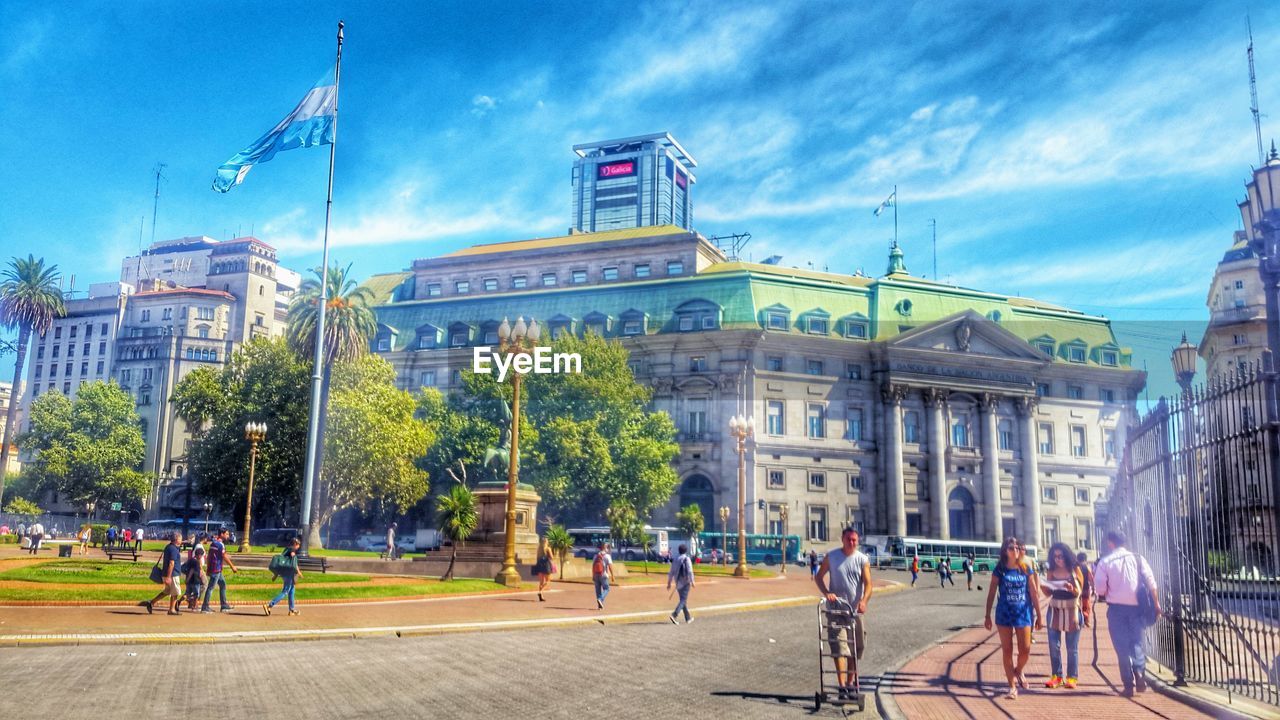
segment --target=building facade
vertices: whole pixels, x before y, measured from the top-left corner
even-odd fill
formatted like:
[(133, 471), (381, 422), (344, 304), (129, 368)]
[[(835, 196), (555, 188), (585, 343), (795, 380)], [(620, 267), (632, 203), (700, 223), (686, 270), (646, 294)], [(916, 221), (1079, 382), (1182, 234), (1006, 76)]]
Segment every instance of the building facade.
[(1205, 364), (1206, 376), (1211, 381), (1236, 375), (1242, 369), (1257, 365), (1267, 344), (1266, 301), (1257, 253), (1249, 246), (1245, 231), (1236, 231), (1233, 243), (1216, 267), (1206, 300), (1211, 318), (1198, 347), (1198, 353)]
[[(12, 383), (6, 382), (0, 382), (0, 417), (5, 417), (9, 408), (14, 396)], [(17, 474), (21, 471), (21, 465), (16, 445), (11, 444), (10, 451), (6, 467), (0, 468), (0, 472)], [(15, 418), (15, 428), (22, 428), (22, 417), (20, 412)]]
[(686, 230), (692, 228), (691, 189), (696, 180), (691, 170), (698, 164), (670, 134), (666, 132), (576, 145), (572, 148), (578, 157), (573, 166), (572, 231), (591, 232), (650, 226), (673, 225)]
[(886, 274), (876, 278), (731, 261), (707, 238), (677, 226), (654, 226), (478, 246), (414, 262), (410, 271), (376, 276), (366, 284), (378, 298), (379, 329), (372, 348), (394, 364), (401, 388), (456, 390), (477, 345), (495, 345), (502, 318), (533, 317), (552, 335), (592, 332), (625, 344), (635, 376), (654, 390), (653, 408), (669, 413), (679, 430), (678, 491), (651, 521), (669, 525), (680, 506), (699, 504), (710, 528), (719, 527), (718, 507), (737, 508), (737, 453), (727, 422), (738, 412), (755, 417), (756, 435), (747, 445), (746, 524), (749, 532), (783, 531), (780, 509), (787, 506), (788, 528), (809, 543), (831, 543), (846, 524), (868, 533), (996, 540), (1011, 534), (1041, 543), (1063, 540), (1087, 550), (1096, 547), (1095, 503), (1102, 499), (1117, 468), (1116, 456), (1145, 375), (1130, 366), (1131, 355), (1117, 344), (1108, 320), (1050, 304), (932, 282), (909, 274), (900, 248), (893, 248)]

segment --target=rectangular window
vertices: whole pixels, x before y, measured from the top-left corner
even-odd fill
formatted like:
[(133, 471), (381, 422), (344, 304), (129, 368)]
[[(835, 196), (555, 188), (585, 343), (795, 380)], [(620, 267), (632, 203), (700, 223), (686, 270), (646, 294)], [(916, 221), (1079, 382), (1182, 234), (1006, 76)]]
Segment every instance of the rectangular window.
[(62, 387), (62, 391), (64, 395), (69, 395), (71, 390), (71, 382), (64, 382)]
[(73, 339), (77, 337), (78, 326), (73, 324), (70, 328), (69, 337)]
[(714, 315), (702, 315), (701, 326), (703, 330), (715, 329), (718, 321)]
[(491, 346), (497, 345), (499, 342), (499, 338), (498, 331), (495, 329), (485, 330), (484, 337), (484, 344)]
[(102, 375), (104, 371), (104, 361), (97, 361), (96, 365), (96, 369), (95, 373), (98, 375)]
[(469, 292), (469, 281), (457, 281), (455, 284), (455, 289), (458, 294), (465, 294)]
[(151, 313), (150, 309), (144, 309), (141, 313), (141, 322), (150, 322)]
[(80, 375), (87, 375), (88, 373), (89, 363), (86, 361), (82, 361), (80, 369)]
[(1070, 362), (1077, 363), (1085, 363), (1085, 347), (1073, 346), (1069, 348), (1068, 358)]
[(167, 307), (162, 310), (162, 320), (172, 320), (172, 307)]
[(498, 282), (497, 278), (484, 278), (483, 281), (483, 287), (485, 291), (494, 291), (498, 290)]
[(36, 365), (34, 371), (34, 378), (39, 380), (42, 376), (43, 365)]
[(679, 318), (679, 331), (686, 332), (694, 330), (695, 323), (694, 322), (694, 317), (685, 315)]
[(1042, 488), (1042, 501), (1048, 503), (1057, 503), (1058, 495), (1056, 486), (1050, 485), (1044, 485)]
[(514, 289), (523, 289), (527, 287), (527, 276), (523, 275), (517, 275), (511, 277), (511, 287)]
[(1046, 517), (1043, 519), (1044, 527), (1044, 544), (1042, 547), (1048, 548), (1053, 544), (1059, 542), (1058, 519), (1055, 517)]
[(771, 400), (767, 402), (767, 435), (780, 436), (785, 434), (784, 402), (780, 400)]
[(98, 355), (102, 355), (106, 353), (106, 347), (107, 343), (104, 341), (99, 342), (98, 349)]
[(1115, 391), (1112, 389), (1104, 389), (1100, 389), (1099, 394), (1100, 400), (1105, 403), (1112, 403), (1116, 402), (1115, 397)]
[(907, 535), (917, 537), (922, 535), (922, 517), (920, 513), (907, 513)]
[(1233, 345), (1243, 345), (1247, 344), (1247, 334), (1233, 334)]
[(1038, 434), (1039, 450), (1041, 454), (1050, 455), (1054, 453), (1053, 432), (1053, 427), (1051, 423), (1040, 423), (1038, 426)]
[(75, 345), (70, 343), (67, 347), (67, 357), (69, 358), (75, 356)]
[(904, 414), (903, 425), (904, 442), (915, 444), (919, 444), (919, 415), (914, 411), (909, 411)]
[(785, 489), (785, 471), (778, 469), (769, 469), (767, 475), (767, 487), (770, 489)]
[(1079, 505), (1090, 505), (1090, 493), (1088, 487), (1077, 487), (1075, 490), (1075, 502)]
[(571, 270), (571, 282), (574, 284), (582, 284), (587, 282), (587, 271), (583, 269)]
[(1051, 396), (1051, 387), (1049, 383), (1038, 383), (1036, 386), (1036, 395), (1042, 397), (1047, 397)]
[(45, 345), (40, 345), (37, 349), (37, 360), (40, 360), (44, 358), (45, 350)]
[(1103, 351), (1101, 354), (1102, 364), (1108, 366), (1116, 366), (1118, 363), (1118, 354), (1114, 351)]
[(628, 336), (641, 334), (643, 331), (643, 325), (641, 321), (637, 320), (629, 320), (623, 323), (623, 334)]
[(667, 271), (667, 275), (671, 276), (683, 274), (683, 261), (668, 261), (666, 267)]
[(810, 506), (808, 512), (809, 540), (825, 542), (828, 540), (827, 527), (827, 508), (824, 506)]
[(1077, 547), (1087, 550), (1092, 549), (1092, 537), (1093, 533), (1091, 521), (1086, 519), (1076, 519), (1076, 541)]
[(555, 273), (543, 273), (541, 277), (543, 287), (553, 287), (557, 285), (557, 277)]
[(61, 339), (62, 335), (62, 327), (60, 326), (55, 327), (54, 338), (56, 340)]
[(690, 372), (705, 372), (707, 369), (707, 362), (705, 356), (698, 355), (696, 356), (691, 356), (690, 361)]
[(91, 343), (85, 342), (82, 347), (82, 356), (89, 356), (91, 349)]
[(104, 323), (101, 324), (101, 333), (105, 335), (108, 331), (108, 324), (104, 322)]
[(806, 373), (812, 375), (823, 375), (825, 367), (823, 360), (808, 359), (806, 362)]
[(768, 371), (779, 372), (783, 370), (783, 358), (780, 356), (768, 356), (766, 359), (766, 367)]
[(1241, 280), (1236, 280), (1234, 283), (1234, 288), (1238, 290), (1243, 289), (1244, 285), (1243, 281)]
[(1067, 397), (1070, 399), (1083, 399), (1084, 396), (1083, 387), (1076, 385), (1067, 385)]
[(856, 442), (863, 440), (863, 414), (861, 409), (851, 407), (847, 409), (847, 421), (845, 439)]
[(811, 334), (828, 334), (828, 321), (825, 319), (812, 317), (808, 319), (808, 332)]
[(52, 358), (56, 359), (60, 357), (60, 351), (61, 345), (54, 345), (52, 348)]
[(85, 339), (87, 340), (91, 338), (93, 334), (93, 325), (90, 323), (86, 325)]
[(618, 279), (619, 275), (617, 267), (606, 267), (602, 269), (602, 279), (605, 281), (614, 281)]
[(849, 477), (849, 492), (856, 492), (861, 490), (863, 486), (861, 474), (857, 473), (852, 473)]
[(428, 332), (418, 336), (418, 349), (432, 349), (436, 347), (437, 338), (435, 332)]
[(1012, 450), (1013, 442), (1013, 434), (1012, 425), (1009, 420), (1000, 420), (998, 426), (998, 450), (1008, 451)]
[(784, 330), (788, 329), (788, 316), (783, 313), (768, 313), (766, 317), (768, 329), (775, 330)]
[(1087, 453), (1086, 428), (1082, 426), (1072, 426), (1070, 431), (1071, 435), (1071, 439), (1072, 455), (1076, 457), (1085, 457)]
[(127, 385), (130, 381), (131, 377), (131, 369), (123, 369), (120, 374), (121, 376), (121, 384)]
[(968, 423), (967, 416), (962, 416), (957, 417), (952, 426), (952, 444), (954, 447), (965, 448), (971, 447), (969, 442)]
[(707, 431), (707, 402), (706, 398), (692, 398), (688, 400), (688, 415), (687, 432), (692, 436), (696, 437), (700, 436)]
[[(389, 352), (391, 349), (391, 341), (389, 337), (381, 337), (377, 339), (377, 352)], [(205, 335), (200, 336), (205, 338)]]
[(1104, 453), (1110, 458), (1114, 458), (1116, 455), (1116, 448), (1115, 429), (1104, 429)]
[(440, 283), (428, 283), (426, 287), (428, 297), (437, 297), (441, 296), (442, 292)]
[(846, 325), (846, 335), (851, 338), (855, 338), (862, 339), (867, 337), (867, 328), (866, 324), (859, 322), (848, 322)]
[(846, 378), (850, 380), (863, 380), (862, 366), (856, 363), (846, 363)]
[(465, 346), (469, 339), (467, 331), (459, 331), (452, 334), (450, 340), (451, 346), (456, 347)]
[(809, 489), (817, 491), (826, 491), (826, 477), (824, 472), (809, 472)]
[(824, 405), (816, 404), (809, 404), (807, 410), (807, 436), (812, 439), (818, 439), (825, 438), (826, 434), (826, 410)]
[(929, 498), (929, 487), (927, 481), (920, 479), (916, 479), (916, 491), (917, 499), (927, 501)]
[(646, 263), (634, 265), (633, 276), (636, 278), (648, 278), (651, 274), (650, 265)]

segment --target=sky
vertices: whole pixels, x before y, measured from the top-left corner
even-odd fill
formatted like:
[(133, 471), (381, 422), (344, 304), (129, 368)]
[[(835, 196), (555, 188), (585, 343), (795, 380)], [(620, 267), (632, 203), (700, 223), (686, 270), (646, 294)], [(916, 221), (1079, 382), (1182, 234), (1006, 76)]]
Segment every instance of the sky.
[[(1152, 374), (1152, 394), (1172, 391), (1169, 351), (1183, 329), (1199, 339), (1211, 273), (1240, 223), (1235, 206), (1257, 155), (1248, 90), (1246, 14), (1252, 13), (1264, 138), (1272, 137), (1268, 107), (1280, 108), (1280, 5), (1229, 1), (1173, 3), (522, 2), (42, 3), (0, 0), (10, 40), (0, 47), (0, 188), (0, 256), (35, 253), (76, 278), (76, 287), (118, 279), (120, 259), (151, 241), (201, 234), (221, 239), (251, 234), (279, 248), (282, 263), (297, 270), (319, 265), (328, 148), (282, 152), (225, 196), (209, 189), (216, 168), (279, 121), (334, 60), (336, 21), (345, 20), (331, 256), (359, 277), (406, 268), (413, 260), (481, 242), (563, 234), (569, 225), (572, 144), (659, 131), (670, 131), (699, 162), (693, 195), (695, 228), (705, 235), (751, 232), (744, 255), (757, 260), (779, 253), (783, 265), (882, 275), (894, 230), (891, 213), (873, 217), (872, 210), (898, 186), (898, 237), (912, 273), (933, 277), (931, 218), (937, 225), (937, 276), (958, 285), (1042, 299), (1115, 319), (1118, 334)], [(155, 226), (152, 222), (156, 163), (165, 163)], [(11, 356), (0, 359), (0, 377), (11, 375)]]

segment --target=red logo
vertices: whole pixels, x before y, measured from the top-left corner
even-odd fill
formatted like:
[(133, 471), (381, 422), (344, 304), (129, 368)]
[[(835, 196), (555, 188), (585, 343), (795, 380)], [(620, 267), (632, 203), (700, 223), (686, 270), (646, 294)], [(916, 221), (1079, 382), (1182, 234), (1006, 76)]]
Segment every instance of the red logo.
[(635, 161), (622, 161), (598, 166), (598, 178), (609, 178), (627, 176), (635, 175)]
[(679, 187), (683, 188), (687, 188), (687, 179), (684, 173), (677, 171), (676, 174), (676, 182)]

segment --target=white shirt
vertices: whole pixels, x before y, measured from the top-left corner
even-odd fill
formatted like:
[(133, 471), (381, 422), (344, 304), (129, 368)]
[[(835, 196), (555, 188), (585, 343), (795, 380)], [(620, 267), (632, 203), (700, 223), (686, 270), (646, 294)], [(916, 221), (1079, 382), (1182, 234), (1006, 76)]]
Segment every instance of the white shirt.
[(1154, 588), (1156, 584), (1151, 568), (1145, 560), (1124, 548), (1119, 548), (1100, 560), (1096, 567), (1094, 585), (1096, 594), (1101, 597), (1105, 597), (1108, 604), (1136, 606), (1138, 585), (1140, 576)]
[(38, 522), (29, 527), (29, 533), (33, 535), (44, 535), (44, 529), (42, 525)]

